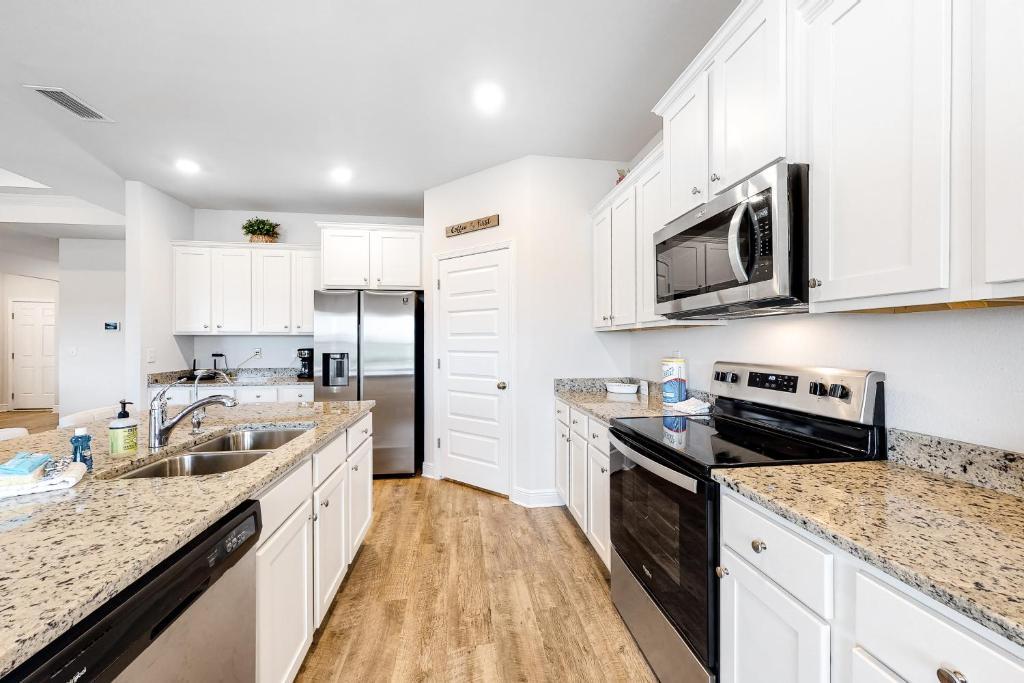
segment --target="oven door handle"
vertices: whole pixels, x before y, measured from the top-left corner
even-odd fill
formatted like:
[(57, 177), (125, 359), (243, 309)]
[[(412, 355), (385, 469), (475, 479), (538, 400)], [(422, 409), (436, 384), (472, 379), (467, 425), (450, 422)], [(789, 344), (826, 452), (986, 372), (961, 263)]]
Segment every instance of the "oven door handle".
[(697, 480), (673, 470), (642, 455), (635, 450), (626, 445), (614, 435), (609, 434), (609, 442), (627, 458), (657, 476), (693, 493), (697, 493)]
[(745, 199), (736, 208), (730, 222), (728, 234), (728, 254), (731, 266), (735, 277), (740, 284), (748, 282), (749, 276), (743, 264), (741, 255), (739, 251), (739, 232), (743, 216), (749, 207), (748, 203)]

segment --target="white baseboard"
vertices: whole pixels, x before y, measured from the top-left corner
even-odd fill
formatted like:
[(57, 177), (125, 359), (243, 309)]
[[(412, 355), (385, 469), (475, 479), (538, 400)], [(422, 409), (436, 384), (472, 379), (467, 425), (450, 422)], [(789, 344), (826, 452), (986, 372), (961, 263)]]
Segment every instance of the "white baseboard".
[(556, 489), (538, 489), (532, 490), (515, 487), (509, 500), (519, 505), (527, 508), (548, 507), (554, 507), (565, 505)]
[(0, 412), (5, 412), (9, 411), (8, 404), (4, 403), (0, 403)]
[(427, 478), (436, 479), (441, 479), (436, 463), (425, 461), (422, 464), (422, 476)]

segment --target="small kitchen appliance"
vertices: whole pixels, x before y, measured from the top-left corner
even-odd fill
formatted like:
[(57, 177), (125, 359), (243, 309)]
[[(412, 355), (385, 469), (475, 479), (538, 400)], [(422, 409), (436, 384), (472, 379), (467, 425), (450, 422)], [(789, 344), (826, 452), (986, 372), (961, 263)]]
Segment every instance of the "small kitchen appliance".
[(314, 348), (298, 348), (296, 354), (300, 362), (300, 368), (296, 378), (300, 379), (312, 379), (314, 375), (313, 368)]

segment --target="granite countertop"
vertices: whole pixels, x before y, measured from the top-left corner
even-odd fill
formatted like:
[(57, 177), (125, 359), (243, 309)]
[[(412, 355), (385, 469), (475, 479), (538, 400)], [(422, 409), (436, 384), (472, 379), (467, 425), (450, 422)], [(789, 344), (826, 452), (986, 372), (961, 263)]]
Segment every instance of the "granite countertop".
[[(221, 378), (202, 380), (198, 383), (200, 388), (212, 386), (272, 386), (306, 384), (312, 384), (312, 379), (300, 379), (295, 374), (288, 376), (277, 375), (267, 376), (240, 376), (227, 382)], [(173, 383), (173, 379), (169, 381), (153, 382), (147, 385), (152, 388), (159, 388)], [(189, 382), (178, 386), (191, 388), (193, 383)]]
[(563, 389), (554, 391), (556, 397), (606, 423), (614, 418), (629, 417), (655, 417), (663, 415), (668, 412), (663, 406), (661, 394), (642, 395), (638, 394), (621, 394)]
[[(187, 421), (172, 432), (170, 444), (154, 454), (147, 447), (147, 414), (140, 413), (139, 450), (130, 456), (109, 456), (106, 420), (88, 426), (93, 438), (94, 472), (72, 489), (0, 500), (0, 596), (0, 675), (4, 675), (144, 574), (242, 502), (272, 483), (372, 409), (373, 401), (315, 404), (308, 408), (296, 403), (249, 404), (231, 408), (208, 406), (203, 436), (191, 437)], [(253, 427), (309, 427), (309, 431), (240, 470), (203, 476), (119, 480), (113, 478), (148, 462), (182, 452), (198, 443), (236, 429)], [(57, 456), (68, 454), (71, 429), (59, 429), (0, 442), (0, 462), (23, 450), (50, 452)]]

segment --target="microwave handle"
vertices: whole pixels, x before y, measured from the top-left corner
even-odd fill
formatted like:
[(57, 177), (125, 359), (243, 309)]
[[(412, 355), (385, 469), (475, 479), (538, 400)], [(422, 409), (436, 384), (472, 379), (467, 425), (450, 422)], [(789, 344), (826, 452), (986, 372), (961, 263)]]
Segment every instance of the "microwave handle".
[(623, 455), (631, 461), (642, 467), (658, 477), (666, 480), (692, 493), (697, 493), (697, 480), (668, 468), (642, 455), (635, 450), (627, 446), (623, 442), (613, 435), (609, 434), (609, 442)]
[(739, 249), (739, 232), (742, 221), (743, 215), (748, 209), (748, 203), (744, 201), (737, 206), (730, 223), (728, 234), (728, 254), (731, 266), (738, 283), (743, 284), (748, 282), (749, 276), (745, 269)]

